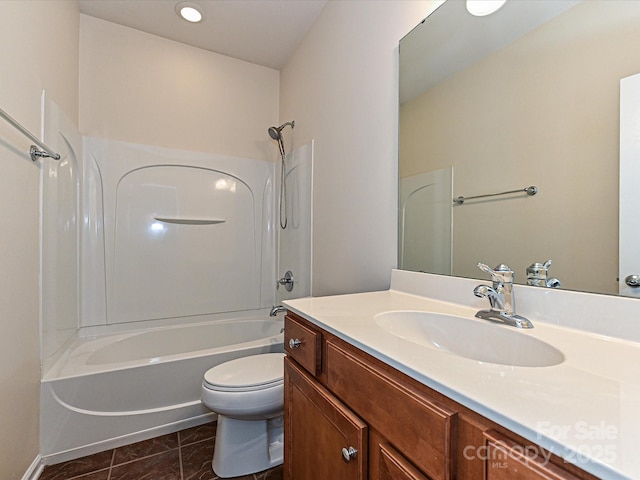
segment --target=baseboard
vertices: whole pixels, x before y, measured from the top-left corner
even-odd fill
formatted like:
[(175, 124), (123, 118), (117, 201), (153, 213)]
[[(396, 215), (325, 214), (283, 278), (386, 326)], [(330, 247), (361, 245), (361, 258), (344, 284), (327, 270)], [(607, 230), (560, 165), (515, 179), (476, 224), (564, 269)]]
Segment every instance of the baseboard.
[(39, 455), (37, 456), (27, 470), (23, 476), (21, 480), (37, 480), (41, 474), (44, 468), (44, 462), (43, 458)]

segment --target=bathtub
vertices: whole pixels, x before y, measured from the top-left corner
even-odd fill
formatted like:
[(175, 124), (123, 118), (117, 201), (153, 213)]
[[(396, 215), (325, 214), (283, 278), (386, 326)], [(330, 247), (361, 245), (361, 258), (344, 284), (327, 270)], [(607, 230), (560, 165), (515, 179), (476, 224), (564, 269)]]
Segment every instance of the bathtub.
[(245, 317), (101, 335), (78, 334), (52, 366), (46, 371), (41, 384), (41, 454), (47, 464), (53, 464), (201, 424), (213, 420), (216, 416), (200, 403), (200, 388), (205, 371), (216, 365), (241, 356), (283, 351), (283, 318), (265, 316)]

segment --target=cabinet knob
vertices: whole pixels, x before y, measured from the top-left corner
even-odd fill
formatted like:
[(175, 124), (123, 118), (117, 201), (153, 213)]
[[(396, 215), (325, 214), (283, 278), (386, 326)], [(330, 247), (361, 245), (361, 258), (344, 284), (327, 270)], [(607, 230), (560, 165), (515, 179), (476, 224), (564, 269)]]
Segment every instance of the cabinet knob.
[(290, 339), (289, 342), (289, 347), (293, 349), (294, 348), (298, 348), (303, 342), (299, 339), (295, 338), (297, 339)]
[(342, 448), (342, 454), (344, 461), (348, 463), (352, 459), (356, 457), (357, 455), (357, 450), (351, 446), (347, 447), (349, 448)]

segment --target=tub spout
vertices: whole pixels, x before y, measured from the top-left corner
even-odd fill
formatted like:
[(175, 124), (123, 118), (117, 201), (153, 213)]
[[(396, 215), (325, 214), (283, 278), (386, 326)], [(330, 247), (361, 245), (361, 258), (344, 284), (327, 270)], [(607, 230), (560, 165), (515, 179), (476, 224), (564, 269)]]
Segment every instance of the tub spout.
[(281, 305), (277, 305), (279, 306), (273, 306), (270, 311), (270, 316), (277, 316), (278, 313), (285, 312), (287, 308)]

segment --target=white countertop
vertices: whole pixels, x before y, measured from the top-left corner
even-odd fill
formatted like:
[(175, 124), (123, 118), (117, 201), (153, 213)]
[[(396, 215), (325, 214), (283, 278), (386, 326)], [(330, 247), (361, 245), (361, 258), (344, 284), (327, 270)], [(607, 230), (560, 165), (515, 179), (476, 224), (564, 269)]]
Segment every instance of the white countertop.
[[(565, 355), (565, 362), (549, 367), (518, 367), (484, 363), (425, 346), (394, 336), (374, 322), (374, 316), (385, 311), (410, 310), (436, 312), (473, 319), (478, 308), (448, 302), (392, 289), (387, 291), (335, 296), (306, 298), (285, 301), (289, 309), (419, 381), (493, 421), (532, 441), (596, 476), (607, 479), (640, 479), (640, 343), (582, 330), (551, 324), (532, 315), (526, 315), (536, 326), (530, 330), (516, 330), (519, 334), (533, 336), (555, 347)], [(515, 329), (514, 327), (492, 324), (497, 328)]]

